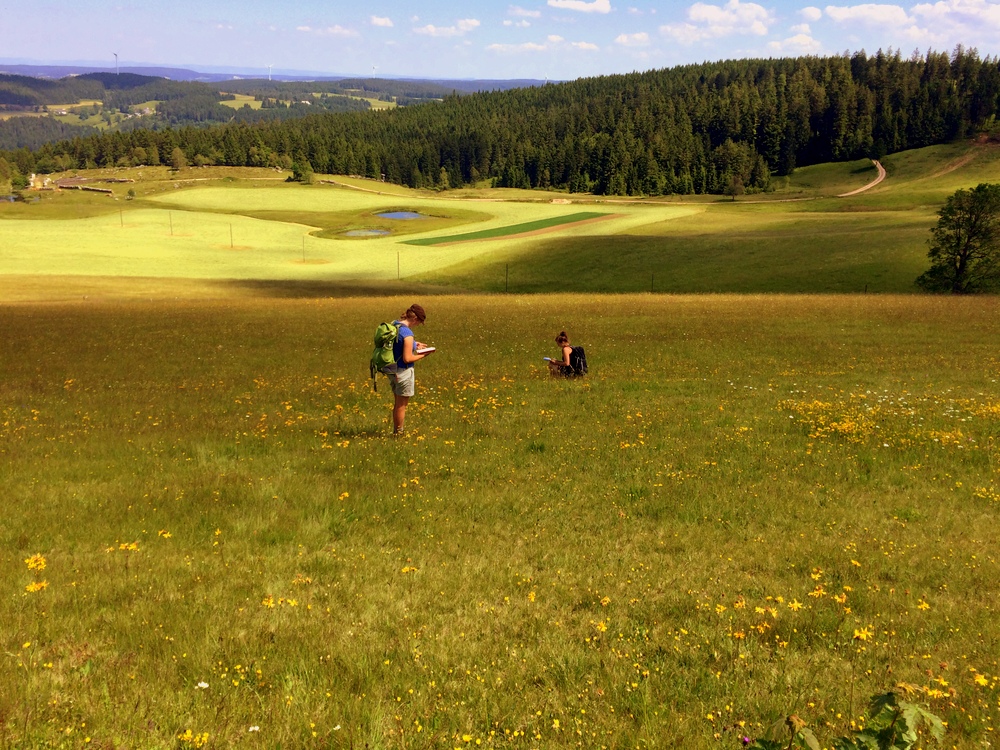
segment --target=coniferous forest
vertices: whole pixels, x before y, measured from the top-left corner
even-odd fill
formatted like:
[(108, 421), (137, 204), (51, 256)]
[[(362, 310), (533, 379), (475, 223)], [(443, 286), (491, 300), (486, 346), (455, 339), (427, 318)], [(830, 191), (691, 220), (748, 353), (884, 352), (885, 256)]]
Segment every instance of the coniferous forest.
[(1000, 61), (960, 47), (949, 53), (930, 52), (905, 58), (897, 52), (780, 59), (726, 61), (508, 90), (473, 93), (389, 110), (319, 114), (293, 119), (86, 135), (0, 155), (20, 173), (167, 162), (179, 148), (186, 163), (237, 166), (297, 165), (300, 173), (356, 174), (414, 187), (452, 187), (489, 180), (500, 187), (553, 188), (609, 195), (723, 193), (737, 185), (747, 192), (767, 191), (772, 174), (786, 175), (799, 166), (883, 155), (969, 136), (993, 124), (1000, 95)]

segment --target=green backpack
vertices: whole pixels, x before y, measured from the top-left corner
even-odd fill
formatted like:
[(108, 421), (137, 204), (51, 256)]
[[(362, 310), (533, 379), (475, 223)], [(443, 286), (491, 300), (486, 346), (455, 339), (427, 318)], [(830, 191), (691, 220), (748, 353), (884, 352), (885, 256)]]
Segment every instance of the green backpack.
[(393, 349), (399, 333), (399, 326), (395, 323), (383, 322), (377, 328), (374, 335), (374, 348), (370, 362), (370, 375), (372, 379), (373, 389), (377, 392), (376, 374), (384, 371), (387, 366), (395, 364)]

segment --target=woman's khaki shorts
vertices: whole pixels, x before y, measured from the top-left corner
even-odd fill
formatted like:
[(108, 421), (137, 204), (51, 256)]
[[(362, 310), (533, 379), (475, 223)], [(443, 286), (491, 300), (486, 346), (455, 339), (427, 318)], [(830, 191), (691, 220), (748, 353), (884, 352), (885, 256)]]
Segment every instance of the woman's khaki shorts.
[(408, 368), (400, 369), (395, 373), (388, 374), (390, 385), (395, 396), (412, 397), (415, 392), (415, 375), (414, 368)]

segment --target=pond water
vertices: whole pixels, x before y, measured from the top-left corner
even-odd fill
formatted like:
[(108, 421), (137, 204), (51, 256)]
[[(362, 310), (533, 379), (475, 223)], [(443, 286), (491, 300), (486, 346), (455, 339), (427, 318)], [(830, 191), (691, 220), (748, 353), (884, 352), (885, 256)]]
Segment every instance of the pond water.
[(351, 237), (369, 237), (386, 236), (391, 234), (390, 230), (378, 229), (364, 229), (360, 230), (350, 230), (344, 233), (344, 236)]
[(388, 212), (376, 214), (381, 218), (401, 220), (405, 220), (422, 219), (427, 218), (426, 216), (417, 212), (407, 211), (394, 211), (392, 212)]

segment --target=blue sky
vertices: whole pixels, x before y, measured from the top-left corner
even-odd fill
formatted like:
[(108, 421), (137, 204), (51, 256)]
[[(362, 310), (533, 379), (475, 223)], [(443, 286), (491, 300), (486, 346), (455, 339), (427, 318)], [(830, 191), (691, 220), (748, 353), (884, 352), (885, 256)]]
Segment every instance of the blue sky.
[(631, 0), (518, 0), (511, 2), (456, 0), (399, 0), (266, 2), (253, 0), (0, 0), (0, 62), (105, 62), (113, 69), (115, 52), (121, 65), (148, 64), (261, 71), (313, 71), (334, 74), (437, 78), (545, 79), (562, 80), (732, 58), (839, 54), (845, 51), (895, 49), (907, 57), (916, 50), (950, 51), (958, 44), (977, 48), (982, 56), (1000, 55), (1000, 0), (945, 0), (916, 3), (811, 4), (808, 0), (701, 0), (694, 2)]

